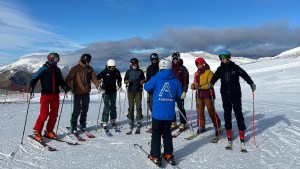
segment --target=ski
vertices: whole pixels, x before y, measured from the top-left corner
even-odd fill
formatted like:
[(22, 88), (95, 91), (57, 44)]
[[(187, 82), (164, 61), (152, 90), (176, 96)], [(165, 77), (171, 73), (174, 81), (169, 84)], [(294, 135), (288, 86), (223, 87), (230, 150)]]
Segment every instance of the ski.
[[(73, 142), (69, 141), (56, 138), (50, 140), (55, 140), (56, 141), (65, 143), (69, 145), (79, 145), (79, 143), (77, 142)], [(50, 138), (49, 137), (49, 139), (50, 139)]]
[(105, 128), (105, 132), (107, 136), (112, 137), (113, 136), (109, 130), (108, 127), (106, 130)]
[(248, 152), (246, 148), (246, 146), (244, 142), (241, 142), (241, 146), (240, 151), (244, 153)]
[(86, 130), (86, 127), (85, 129), (80, 127), (79, 125), (79, 127), (80, 131), (84, 133), (88, 138), (95, 138), (95, 136)]
[(149, 153), (140, 145), (138, 144), (134, 144), (134, 146), (138, 151), (139, 152), (143, 155), (148, 159), (150, 160), (153, 165), (153, 166), (161, 168), (163, 168), (162, 165), (162, 163), (158, 165), (153, 162), (150, 158), (148, 158)]
[(128, 132), (126, 132), (127, 135), (131, 135), (133, 130), (133, 128), (132, 126)]
[(171, 129), (171, 133), (172, 132), (179, 128), (179, 126), (177, 125), (173, 128), (171, 127), (170, 131)]
[[(211, 141), (209, 142), (212, 143), (218, 143), (219, 139), (219, 136), (214, 135)], [(225, 128), (220, 128), (219, 132), (220, 136), (221, 134), (224, 129)]]
[(35, 139), (33, 135), (28, 135), (29, 138), (39, 143), (45, 148), (47, 149), (45, 150), (52, 151), (56, 151), (56, 149), (52, 147), (43, 141), (39, 141), (35, 140)]
[(232, 150), (232, 141), (228, 141), (228, 143), (225, 148), (227, 150)]
[(152, 128), (150, 128), (145, 132), (148, 133), (152, 133)]
[(173, 138), (177, 138), (179, 135), (185, 131), (185, 129), (179, 129), (176, 133), (172, 135)]
[(117, 132), (121, 132), (121, 130), (116, 126), (114, 126), (114, 131)]
[(205, 132), (199, 133), (196, 132), (192, 133), (189, 137), (183, 138), (187, 140), (192, 140), (198, 136), (208, 131), (209, 130), (215, 128), (213, 127), (209, 127), (205, 129), (207, 130), (203, 131)]
[(78, 135), (80, 134), (76, 133), (72, 133), (70, 127), (66, 127), (70, 132), (71, 134), (75, 136), (77, 140), (81, 142), (86, 141), (85, 139)]

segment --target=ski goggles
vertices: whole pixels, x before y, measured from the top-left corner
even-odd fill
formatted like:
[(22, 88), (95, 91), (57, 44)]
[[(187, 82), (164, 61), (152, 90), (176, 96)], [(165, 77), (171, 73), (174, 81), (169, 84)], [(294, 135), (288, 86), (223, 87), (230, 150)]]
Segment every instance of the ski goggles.
[(229, 55), (227, 55), (221, 54), (220, 56), (219, 54), (219, 58), (222, 62), (222, 59), (228, 59), (229, 57)]

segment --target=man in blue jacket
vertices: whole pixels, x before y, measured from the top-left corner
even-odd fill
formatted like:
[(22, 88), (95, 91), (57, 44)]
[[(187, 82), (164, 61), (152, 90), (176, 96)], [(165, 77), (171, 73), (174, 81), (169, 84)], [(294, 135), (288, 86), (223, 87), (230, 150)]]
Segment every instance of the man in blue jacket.
[(173, 153), (173, 148), (172, 137), (170, 127), (175, 114), (175, 105), (176, 99), (182, 95), (182, 88), (180, 82), (172, 71), (172, 62), (166, 59), (164, 59), (159, 62), (159, 69), (161, 70), (144, 85), (144, 89), (147, 91), (153, 90), (152, 125), (152, 130), (151, 151), (149, 157), (156, 165), (160, 166), (162, 165), (161, 158), (161, 137), (163, 137), (164, 153), (162, 154), (163, 158), (167, 161), (172, 165), (176, 165), (175, 164)]

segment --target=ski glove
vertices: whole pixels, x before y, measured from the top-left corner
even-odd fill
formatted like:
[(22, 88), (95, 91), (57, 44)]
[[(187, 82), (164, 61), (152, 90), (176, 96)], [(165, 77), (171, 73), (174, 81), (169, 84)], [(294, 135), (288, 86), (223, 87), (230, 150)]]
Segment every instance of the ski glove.
[(33, 87), (29, 87), (28, 91), (30, 94), (30, 98), (31, 100), (34, 96), (34, 88)]
[(256, 90), (256, 85), (254, 83), (250, 85), (251, 88), (253, 92)]
[(118, 92), (122, 92), (122, 87), (120, 87), (116, 90), (118, 90)]
[(213, 84), (212, 83), (208, 83), (208, 89), (212, 89), (213, 88)]
[(184, 100), (186, 97), (186, 92), (183, 92), (181, 96), (181, 100), (182, 98)]

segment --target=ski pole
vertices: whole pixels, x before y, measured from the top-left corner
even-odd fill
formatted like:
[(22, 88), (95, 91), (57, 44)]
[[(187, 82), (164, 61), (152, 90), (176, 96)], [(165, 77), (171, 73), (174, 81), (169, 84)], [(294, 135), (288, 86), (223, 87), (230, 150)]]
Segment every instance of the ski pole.
[(23, 140), (25, 132), (27, 120), (29, 110), (30, 102), (30, 101), (33, 97), (33, 93), (30, 93), (30, 97), (28, 101), (27, 109), (25, 121), (23, 132), (22, 137), (21, 144), (23, 144)]
[(193, 94), (194, 96), (194, 90), (192, 90), (192, 96), (191, 103), (190, 116), (190, 124), (192, 127), (192, 116), (193, 102), (193, 96), (194, 98)]
[(146, 129), (148, 127), (149, 123), (149, 118), (150, 120), (149, 115), (149, 103), (150, 105), (149, 100), (149, 94), (147, 94), (147, 118)]
[[(214, 112), (216, 125), (218, 134), (218, 143), (220, 140), (220, 134), (219, 128), (218, 124), (219, 126), (218, 122), (216, 110)], [(213, 105), (214, 107), (213, 93), (212, 89), (210, 89), (210, 92)]]
[(97, 119), (97, 125), (100, 124), (98, 123), (101, 109), (103, 98), (103, 94), (102, 96), (100, 92), (100, 104), (99, 111)]
[[(126, 88), (125, 91), (126, 89), (125, 93), (124, 98), (125, 96), (124, 101), (123, 109), (122, 116), (122, 122), (124, 120), (125, 108), (125, 106), (127, 95), (128, 86), (126, 84)], [(123, 128), (122, 125), (121, 128)]]
[(119, 101), (119, 123), (121, 119), (121, 103), (120, 92), (118, 93)]
[(64, 97), (62, 103), (59, 117), (56, 129), (56, 134), (58, 130), (58, 129), (61, 116), (62, 112), (65, 99), (65, 98), (67, 94), (65, 92)]
[(254, 139), (254, 147), (256, 147), (256, 135), (255, 124), (255, 120), (254, 122), (255, 119), (254, 114), (255, 116), (254, 111), (254, 91), (252, 91), (253, 105), (253, 111), (252, 120), (252, 124)]
[(183, 114), (179, 108), (178, 104), (176, 102), (176, 104), (178, 108), (179, 112), (189, 126), (190, 130), (192, 130), (192, 132), (194, 132), (193, 128), (191, 126), (188, 122), (186, 118), (186, 117), (183, 116)]

